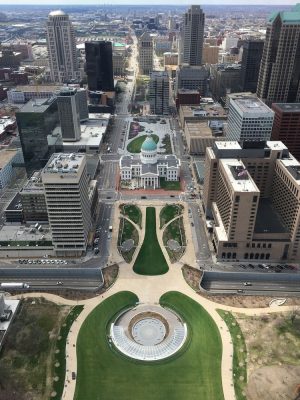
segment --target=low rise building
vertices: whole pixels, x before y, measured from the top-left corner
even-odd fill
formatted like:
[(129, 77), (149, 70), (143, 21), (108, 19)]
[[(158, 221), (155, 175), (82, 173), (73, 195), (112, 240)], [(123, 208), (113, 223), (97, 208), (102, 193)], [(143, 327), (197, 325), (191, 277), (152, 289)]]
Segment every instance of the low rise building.
[(33, 175), (26, 183), (23, 187), (20, 192), (20, 200), (22, 205), (23, 217), (24, 222), (43, 222), (48, 221), (48, 215), (46, 203), (44, 187), (41, 178), (41, 171), (36, 171)]
[(179, 117), (180, 123), (182, 128), (184, 128), (186, 122), (206, 121), (211, 120), (221, 121), (226, 122), (227, 120), (227, 112), (220, 104), (215, 102), (209, 98), (202, 98), (199, 105), (183, 105), (179, 107)]
[(184, 132), (187, 144), (188, 149), (190, 154), (195, 155), (205, 155), (207, 147), (211, 147), (216, 140), (224, 140), (223, 135), (223, 125), (222, 121), (198, 121), (194, 122), (185, 122)]

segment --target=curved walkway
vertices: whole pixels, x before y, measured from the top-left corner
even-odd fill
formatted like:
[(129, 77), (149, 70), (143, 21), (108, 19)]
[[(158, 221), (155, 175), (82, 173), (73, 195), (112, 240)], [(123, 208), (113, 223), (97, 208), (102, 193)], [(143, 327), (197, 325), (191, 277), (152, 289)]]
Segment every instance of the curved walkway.
[[(82, 312), (72, 325), (67, 341), (66, 352), (66, 373), (65, 386), (62, 398), (64, 400), (73, 400), (75, 391), (76, 381), (71, 379), (71, 373), (77, 371), (77, 366), (76, 343), (79, 331), (83, 323), (91, 311), (105, 299), (121, 291), (131, 291), (136, 294), (142, 303), (158, 304), (161, 296), (165, 293), (171, 291), (178, 291), (188, 296), (204, 307), (213, 319), (218, 327), (222, 341), (222, 356), (221, 371), (224, 400), (235, 400), (235, 395), (233, 382), (232, 367), (233, 347), (229, 331), (225, 323), (218, 313), (217, 308), (249, 315), (255, 315), (292, 310), (295, 306), (283, 306), (252, 309), (240, 308), (222, 305), (205, 298), (195, 292), (185, 281), (182, 275), (181, 268), (182, 263), (178, 263), (170, 264), (166, 250), (163, 245), (162, 240), (162, 231), (157, 228), (157, 236), (160, 244), (169, 266), (169, 270), (165, 275), (153, 276), (138, 275), (134, 273), (132, 269), (136, 256), (130, 264), (123, 264), (120, 268), (118, 279), (112, 287), (104, 294), (87, 300), (79, 301), (67, 300), (55, 295), (49, 294), (25, 294), (20, 297), (38, 297), (42, 296), (56, 303), (74, 305), (79, 304), (83, 304), (84, 308)], [(145, 208), (142, 209), (143, 227), (145, 226)], [(159, 212), (156, 213), (157, 223), (157, 227), (159, 227)], [(192, 249), (189, 249), (188, 254), (192, 255)], [(141, 236), (144, 236), (144, 229), (142, 229)], [(193, 264), (194, 257), (189, 262)]]

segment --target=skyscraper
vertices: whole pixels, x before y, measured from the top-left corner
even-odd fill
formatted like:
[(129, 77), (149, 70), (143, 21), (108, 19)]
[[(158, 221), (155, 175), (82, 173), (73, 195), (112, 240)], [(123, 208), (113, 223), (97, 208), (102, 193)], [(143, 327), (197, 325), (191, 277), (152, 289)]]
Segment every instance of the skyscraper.
[(246, 40), (243, 45), (243, 49), (241, 67), (241, 92), (251, 92), (255, 93), (257, 89), (258, 75), (263, 51), (264, 43), (262, 40)]
[(76, 154), (54, 153), (42, 172), (42, 181), (44, 186), (46, 202), (54, 249), (57, 256), (80, 256), (85, 253), (88, 240), (88, 234), (91, 223), (90, 203), (88, 193), (88, 178), (86, 166), (86, 156), (83, 154)]
[(76, 141), (80, 139), (81, 135), (80, 119), (79, 106), (79, 100), (76, 88), (65, 87), (61, 90), (57, 96), (57, 100), (58, 110), (61, 128), (62, 137), (64, 141)]
[(269, 105), (275, 102), (300, 102), (300, 4), (298, 4), (290, 11), (276, 12), (271, 15), (268, 21), (266, 37), (261, 64), (258, 81), (257, 95)]
[(95, 41), (91, 42), (86, 42), (85, 45), (86, 65), (86, 69), (88, 88), (91, 91), (114, 91), (113, 69), (112, 48), (112, 43), (108, 41)]
[(76, 45), (74, 32), (72, 24), (69, 19), (69, 16), (59, 9), (50, 13), (48, 17), (47, 26), (47, 40), (49, 60), (51, 80), (54, 82), (58, 82), (62, 83), (80, 79), (80, 73), (78, 70), (78, 62), (76, 52)]
[(138, 48), (139, 50), (139, 70), (141, 75), (149, 75), (153, 70), (153, 41), (151, 37), (148, 33), (144, 32), (141, 36), (139, 40)]
[(152, 113), (160, 115), (169, 113), (169, 74), (165, 71), (155, 71), (150, 74), (149, 91), (149, 98), (150, 108)]
[(192, 66), (196, 66), (201, 65), (202, 61), (202, 56), (204, 35), (204, 31), (205, 15), (199, 5), (192, 5), (184, 15), (183, 28), (183, 62)]
[(41, 99), (31, 100), (22, 107), (16, 114), (18, 129), (24, 157), (26, 170), (29, 176), (34, 170), (42, 168), (49, 159), (50, 153), (47, 136), (51, 134), (53, 129), (55, 128), (59, 121), (58, 117), (57, 102), (56, 98), (53, 97), (49, 99)]

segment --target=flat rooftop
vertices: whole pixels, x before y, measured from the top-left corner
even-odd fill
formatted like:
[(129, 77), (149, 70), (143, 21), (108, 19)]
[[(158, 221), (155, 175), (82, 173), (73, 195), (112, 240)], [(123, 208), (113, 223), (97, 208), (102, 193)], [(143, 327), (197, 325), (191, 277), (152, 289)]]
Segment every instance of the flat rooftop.
[(13, 91), (30, 92), (38, 92), (36, 91), (43, 92), (50, 92), (50, 93), (59, 91), (62, 87), (62, 85), (39, 85), (37, 89), (36, 85), (19, 85), (12, 89)]
[(273, 103), (272, 107), (273, 106), (274, 106), (284, 112), (289, 113), (300, 113), (300, 103)]
[(54, 173), (58, 174), (77, 173), (79, 167), (85, 159), (85, 155), (78, 153), (54, 153), (51, 157), (46, 165), (43, 170), (44, 173)]
[(15, 242), (22, 241), (52, 241), (52, 236), (48, 225), (42, 225), (42, 230), (40, 231), (33, 225), (27, 226), (21, 225), (23, 226), (17, 225), (4, 225), (0, 232), (0, 241), (6, 242), (9, 241)]
[(221, 150), (222, 149), (240, 150), (242, 149), (239, 143), (240, 142), (234, 141), (216, 141), (214, 144), (214, 145), (216, 148)]
[(29, 100), (20, 110), (17, 114), (19, 113), (28, 112), (32, 113), (36, 112), (37, 113), (41, 113), (45, 112), (48, 108), (55, 100), (54, 96), (50, 98), (45, 98), (33, 100)]
[(234, 103), (237, 108), (244, 114), (258, 114), (256, 113), (263, 114), (274, 114), (274, 112), (264, 103), (258, 98), (255, 96), (251, 96), (247, 97), (243, 96), (240, 98), (232, 98), (231, 97), (230, 102)]
[(254, 181), (251, 177), (247, 170), (242, 162), (236, 159), (222, 159), (220, 161), (224, 168), (226, 173), (227, 178), (235, 192), (255, 192), (259, 193), (259, 190)]
[(200, 105), (199, 106), (191, 105), (184, 105), (180, 106), (181, 111), (183, 115), (185, 118), (192, 117), (201, 119), (202, 118), (213, 117), (217, 119), (220, 118), (227, 119), (227, 113), (223, 107), (218, 103), (200, 103)]
[(190, 138), (205, 138), (209, 137), (211, 138), (215, 137), (212, 133), (212, 132), (211, 128), (207, 125), (207, 122), (198, 121), (196, 122), (187, 122), (185, 123), (185, 127), (187, 130), (190, 136)]
[(281, 220), (279, 215), (276, 211), (272, 204), (271, 200), (267, 198), (261, 198), (258, 206), (255, 224), (254, 231), (256, 233), (287, 233), (288, 231)]
[(6, 149), (0, 151), (0, 170), (4, 168), (14, 157), (19, 151), (18, 149), (11, 149), (11, 150)]
[(27, 193), (40, 192), (44, 193), (44, 189), (41, 177), (41, 171), (36, 171), (31, 177), (25, 184), (21, 190), (20, 193), (24, 193), (23, 194)]

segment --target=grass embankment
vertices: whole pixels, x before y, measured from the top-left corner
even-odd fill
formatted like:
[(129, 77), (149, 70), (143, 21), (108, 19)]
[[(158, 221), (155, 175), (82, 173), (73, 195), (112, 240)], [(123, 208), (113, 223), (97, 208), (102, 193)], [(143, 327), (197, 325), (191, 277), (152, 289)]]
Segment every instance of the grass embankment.
[(156, 231), (156, 211), (154, 207), (147, 207), (146, 212), (146, 220), (145, 235), (143, 243), (134, 265), (133, 270), (137, 273), (143, 275), (159, 275), (163, 274), (167, 272), (169, 268), (157, 238)]
[(218, 312), (225, 322), (228, 328), (231, 335), (232, 340), (234, 349), (233, 360), (233, 367), (232, 365), (234, 383), (236, 398), (238, 400), (246, 400), (247, 398), (244, 391), (247, 385), (247, 351), (243, 334), (241, 330), (239, 325), (233, 315), (229, 311), (218, 310)]
[(189, 341), (185, 349), (169, 359), (151, 363), (141, 362), (128, 359), (109, 346), (107, 338), (107, 330), (109, 321), (123, 309), (134, 305), (138, 300), (134, 294), (129, 292), (120, 292), (101, 303), (86, 319), (79, 333), (77, 344), (78, 368), (75, 400), (113, 400), (117, 399), (128, 400), (163, 400), (167, 399), (176, 400), (224, 400), (221, 381), (221, 353), (222, 347), (219, 332), (214, 322), (203, 308), (188, 297), (177, 292), (166, 293), (160, 300), (161, 304), (168, 306), (183, 316), (189, 327)]
[(53, 392), (56, 392), (56, 396), (50, 397), (54, 400), (61, 400), (64, 387), (66, 368), (66, 355), (65, 353), (67, 337), (69, 333), (71, 327), (73, 323), (82, 311), (84, 306), (80, 305), (78, 306), (74, 306), (71, 312), (69, 313), (60, 329), (59, 335), (59, 339), (56, 344), (56, 352), (58, 349), (58, 353), (55, 354), (54, 374), (59, 380), (54, 380), (53, 387)]
[[(140, 153), (141, 149), (141, 147), (143, 143), (147, 137), (147, 135), (143, 135), (138, 137), (137, 138), (132, 140), (127, 146), (127, 151), (131, 153)], [(152, 137), (156, 144), (157, 142), (158, 144), (159, 138), (157, 135), (153, 134), (151, 134)]]
[[(51, 302), (47, 301), (43, 298), (37, 298), (23, 300), (11, 325), (9, 333), (3, 347), (0, 358), (0, 399), (15, 399), (48, 400), (52, 391), (58, 391), (61, 385), (63, 389), (65, 374), (65, 360), (64, 356), (65, 338), (69, 330), (69, 322), (71, 317), (69, 306), (60, 306)], [(53, 367), (57, 361), (61, 365), (57, 368)], [(58, 376), (58, 382), (53, 381), (54, 376)], [(55, 349), (59, 349), (60, 353), (55, 353)], [(66, 328), (61, 326), (66, 322)], [(61, 336), (60, 340), (57, 339)]]

